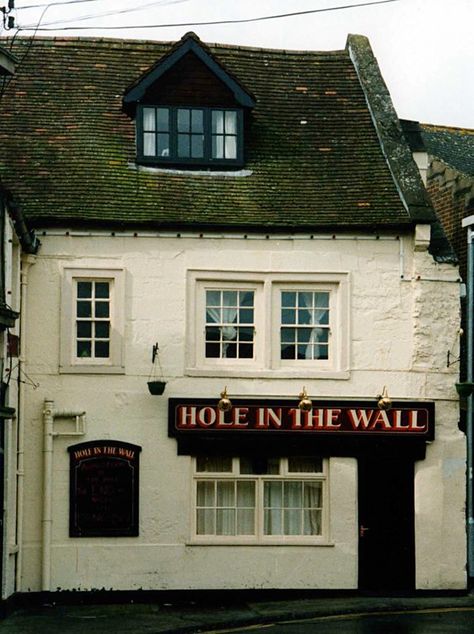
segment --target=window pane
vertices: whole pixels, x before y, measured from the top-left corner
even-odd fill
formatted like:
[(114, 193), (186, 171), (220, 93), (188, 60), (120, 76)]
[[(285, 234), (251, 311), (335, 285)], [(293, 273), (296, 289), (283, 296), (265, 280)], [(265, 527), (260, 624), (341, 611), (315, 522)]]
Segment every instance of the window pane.
[(235, 487), (233, 481), (217, 481), (217, 507), (224, 507), (235, 506)]
[(157, 108), (157, 127), (159, 131), (164, 132), (169, 132), (169, 110), (166, 108)]
[(235, 291), (224, 291), (223, 294), (223, 303), (224, 307), (236, 307), (237, 305), (237, 292)]
[(144, 107), (143, 110), (143, 127), (144, 131), (155, 131), (156, 127), (155, 126), (155, 108), (148, 108)]
[(78, 282), (77, 285), (77, 297), (80, 298), (91, 298), (92, 296), (92, 282)]
[(98, 298), (109, 298), (109, 283), (107, 282), (96, 282), (95, 285), (95, 297)]
[(212, 112), (212, 133), (217, 134), (224, 134), (224, 112), (216, 110)]
[(237, 130), (237, 113), (234, 111), (225, 111), (225, 130), (226, 134), (236, 134)]
[(208, 326), (207, 328), (206, 326), (206, 341), (210, 342), (219, 341), (220, 339), (220, 332), (221, 332), (219, 327), (212, 327)]
[(216, 457), (200, 456), (196, 458), (196, 470), (199, 472), (232, 472), (232, 458), (228, 457)]
[(240, 323), (253, 323), (253, 309), (241, 309), (239, 312), (239, 319)]
[(110, 329), (110, 325), (108, 321), (104, 321), (100, 322), (95, 322), (95, 337), (100, 339), (109, 338)]
[(190, 111), (187, 109), (178, 109), (177, 118), (177, 127), (179, 132), (189, 132), (190, 128)]
[(279, 458), (253, 457), (242, 457), (240, 460), (240, 473), (243, 474), (268, 475), (279, 475), (279, 466), (280, 462)]
[(264, 483), (264, 503), (265, 507), (272, 508), (281, 508), (283, 500), (283, 483), (279, 481), (273, 482), (269, 481)]
[(89, 321), (78, 321), (77, 324), (77, 337), (80, 338), (91, 338), (92, 334), (92, 323)]
[(302, 508), (302, 482), (293, 482), (289, 481), (284, 483), (284, 506), (287, 508)]
[(191, 131), (194, 132), (203, 132), (203, 111), (198, 109), (193, 109), (192, 112), (192, 120)]
[(296, 305), (296, 292), (283, 291), (281, 295), (282, 306), (285, 307), (295, 307)]
[(254, 508), (255, 504), (255, 481), (237, 481), (237, 506), (240, 508)]
[(91, 356), (91, 342), (89, 341), (77, 341), (77, 357), (82, 358), (90, 358)]
[(197, 505), (201, 507), (215, 507), (215, 487), (213, 481), (198, 481), (197, 484)]
[(110, 317), (109, 316), (109, 302), (97, 301), (96, 300), (95, 307), (95, 317), (104, 318)]
[(315, 295), (311, 292), (300, 292), (302, 291), (298, 292), (298, 306), (301, 308), (311, 308), (313, 304), (313, 295)]
[(284, 535), (298, 535), (302, 534), (302, 514), (301, 510), (284, 510)]
[(329, 323), (329, 311), (327, 310), (316, 310), (315, 313), (314, 322), (312, 323), (317, 323), (323, 325), (328, 325)]
[(230, 159), (235, 159), (237, 156), (237, 141), (235, 136), (226, 136), (225, 139), (225, 158)]
[(304, 482), (304, 507), (309, 508), (322, 508), (322, 482)]
[(283, 515), (281, 509), (265, 509), (264, 514), (264, 535), (279, 535), (283, 534)]
[(94, 346), (95, 350), (95, 357), (98, 358), (108, 358), (109, 356), (109, 342), (107, 341), (96, 341)]
[(77, 304), (77, 316), (80, 317), (91, 317), (91, 311), (92, 311), (91, 307), (92, 305), (90, 301), (78, 301)]
[(220, 159), (224, 157), (224, 137), (220, 136), (212, 136), (212, 158)]
[(220, 306), (221, 296), (221, 292), (219, 291), (207, 290), (206, 293), (206, 302), (208, 306)]
[(298, 473), (302, 472), (309, 473), (318, 473), (322, 472), (322, 458), (318, 457), (301, 457), (288, 457), (288, 471), (291, 473)]
[(236, 533), (239, 535), (253, 535), (255, 531), (255, 511), (252, 509), (237, 509), (237, 528)]
[(253, 307), (254, 305), (254, 291), (240, 291), (240, 305), (246, 307)]
[(163, 157), (169, 157), (170, 153), (169, 148), (169, 133), (159, 133), (157, 136), (157, 155)]
[(219, 358), (221, 357), (220, 348), (220, 344), (218, 343), (206, 343), (205, 350), (205, 354), (206, 358)]
[(215, 513), (214, 509), (197, 509), (197, 534), (202, 535), (216, 535), (215, 526)]
[(192, 158), (202, 158), (204, 155), (204, 136), (198, 135), (192, 135), (191, 140), (191, 154)]
[(216, 535), (235, 535), (235, 509), (217, 509), (216, 516)]
[(182, 134), (178, 134), (178, 156), (184, 158), (190, 158), (190, 139), (189, 135)]
[(155, 133), (148, 133), (144, 132), (143, 149), (144, 156), (155, 156), (156, 152), (155, 147), (155, 140), (156, 138)]
[(295, 324), (296, 322), (296, 317), (295, 310), (286, 308), (287, 309), (282, 309), (281, 313), (282, 319), (282, 324)]
[(304, 535), (322, 535), (322, 514), (320, 510), (304, 510)]

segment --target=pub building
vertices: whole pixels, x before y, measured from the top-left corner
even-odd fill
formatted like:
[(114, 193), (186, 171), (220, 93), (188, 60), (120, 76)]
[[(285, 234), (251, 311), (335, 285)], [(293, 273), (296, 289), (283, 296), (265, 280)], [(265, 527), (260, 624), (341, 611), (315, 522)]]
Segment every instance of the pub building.
[[(459, 353), (459, 270), (435, 216), (367, 39), (353, 34), (342, 51), (282, 51), (203, 43), (193, 32), (174, 43), (80, 38), (16, 38), (12, 50), (24, 61), (3, 102), (14, 116), (0, 120), (2, 142), (11, 158), (1, 177), (41, 240), (41, 247), (30, 266), (26, 294), (26, 371), (38, 386), (26, 391), (22, 405), (25, 473), (18, 494), (19, 512), (11, 553), (17, 572), (12, 592), (111, 591), (354, 591), (374, 592), (461, 591), (466, 589), (465, 488), (465, 437), (458, 425), (457, 364), (445, 362)], [(61, 86), (61, 100), (50, 96)]]

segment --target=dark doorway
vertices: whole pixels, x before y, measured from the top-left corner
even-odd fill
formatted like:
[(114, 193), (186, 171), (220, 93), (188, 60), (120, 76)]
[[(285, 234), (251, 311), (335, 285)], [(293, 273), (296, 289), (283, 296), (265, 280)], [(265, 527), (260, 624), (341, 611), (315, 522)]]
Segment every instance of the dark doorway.
[(359, 543), (359, 589), (366, 592), (381, 594), (393, 593), (402, 594), (414, 591), (415, 587), (414, 516), (414, 461), (390, 458), (360, 458), (358, 462)]

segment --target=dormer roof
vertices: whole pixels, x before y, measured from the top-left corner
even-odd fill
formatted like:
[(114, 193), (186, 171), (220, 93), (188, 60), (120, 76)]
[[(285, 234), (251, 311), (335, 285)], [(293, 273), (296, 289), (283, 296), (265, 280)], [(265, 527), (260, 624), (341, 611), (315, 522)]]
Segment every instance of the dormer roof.
[(255, 98), (232, 73), (230, 73), (206, 45), (205, 46), (194, 32), (188, 32), (164, 55), (150, 68), (144, 73), (131, 85), (126, 89), (123, 99), (123, 107), (126, 112), (133, 112), (134, 106), (143, 99), (147, 91), (188, 53), (194, 54), (233, 94), (236, 102), (242, 107), (251, 108), (255, 107)]

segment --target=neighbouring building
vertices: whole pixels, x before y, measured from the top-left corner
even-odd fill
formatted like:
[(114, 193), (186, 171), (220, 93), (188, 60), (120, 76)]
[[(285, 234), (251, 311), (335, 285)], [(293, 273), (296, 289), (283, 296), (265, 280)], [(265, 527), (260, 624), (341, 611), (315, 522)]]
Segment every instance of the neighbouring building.
[[(22, 445), (23, 438), (20, 433), (19, 420), (22, 414), (22, 397), (25, 377), (23, 373), (24, 361), (22, 354), (20, 335), (20, 321), (21, 287), (25, 287), (28, 262), (37, 249), (38, 244), (34, 235), (28, 228), (21, 211), (8, 190), (4, 187), (0, 176), (0, 506), (1, 510), (0, 523), (0, 591), (1, 599), (5, 599), (14, 593), (17, 585), (16, 570), (16, 559), (18, 555), (17, 538), (17, 516), (19, 483), (23, 479), (22, 458), (17, 451)], [(8, 50), (0, 47), (0, 104), (14, 73), (17, 60)], [(20, 273), (22, 256), (24, 261), (22, 278)]]
[(345, 50), (331, 52), (287, 51), (204, 44), (191, 32), (175, 44), (124, 40), (40, 38), (14, 41), (17, 54), (29, 49), (2, 103), (0, 175), (42, 241), (27, 287), (26, 372), (39, 387), (27, 390), (24, 426), (24, 481), (20, 524), (18, 592), (116, 590), (360, 589), (367, 591), (463, 590), (466, 586), (465, 483), (465, 437), (458, 427), (457, 366), (446, 367), (446, 351), (459, 351), (459, 275), (456, 261), (426, 194), (368, 41), (363, 36), (349, 36)]
[(471, 475), (468, 480), (467, 493), (468, 573), (472, 583), (474, 579), (474, 488), (472, 478), (474, 444), (472, 399), (468, 399), (472, 388), (474, 368), (472, 355), (474, 334), (473, 312), (474, 308), (470, 298), (474, 295), (474, 279), (473, 272), (469, 273), (469, 250), (472, 257), (472, 229), (474, 218), (474, 130), (468, 129), (420, 123), (416, 121), (401, 120), (402, 127), (415, 159), (422, 173), (434, 207), (442, 225), (443, 230), (459, 259), (460, 272), (464, 285), (461, 295), (462, 317), (462, 330), (464, 335), (461, 339), (461, 349), (459, 357), (448, 353), (447, 364), (460, 363), (461, 382), (458, 386), (460, 397), (460, 427), (466, 430), (468, 442), (468, 458), (467, 473)]

